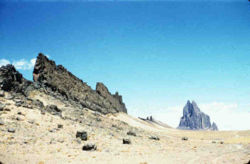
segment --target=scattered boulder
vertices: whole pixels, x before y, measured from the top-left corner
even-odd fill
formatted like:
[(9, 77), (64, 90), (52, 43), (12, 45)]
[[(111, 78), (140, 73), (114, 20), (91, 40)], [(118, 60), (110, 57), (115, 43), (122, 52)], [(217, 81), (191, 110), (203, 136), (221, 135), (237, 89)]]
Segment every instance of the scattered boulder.
[(224, 141), (220, 141), (220, 144), (224, 144)]
[(16, 117), (16, 120), (19, 121), (23, 121), (23, 119), (19, 117)]
[(88, 138), (88, 136), (86, 131), (77, 131), (76, 136), (76, 138), (80, 138), (82, 140), (86, 141)]
[(213, 144), (217, 143), (215, 142), (217, 141), (212, 141)]
[(126, 139), (124, 137), (123, 141), (123, 144), (131, 144), (131, 140), (130, 139)]
[(84, 151), (88, 151), (95, 150), (97, 149), (97, 146), (94, 144), (90, 143), (86, 144), (82, 147), (83, 152)]
[(149, 139), (156, 140), (160, 140), (159, 137), (155, 136), (150, 136)]
[(132, 131), (128, 131), (127, 134), (128, 135), (132, 136), (136, 136), (136, 133)]
[(188, 137), (182, 137), (182, 140), (187, 141), (188, 139)]
[(58, 124), (57, 127), (58, 128), (60, 129), (64, 127), (63, 126), (62, 124)]
[(15, 133), (15, 129), (13, 128), (8, 128), (8, 132), (13, 133)]

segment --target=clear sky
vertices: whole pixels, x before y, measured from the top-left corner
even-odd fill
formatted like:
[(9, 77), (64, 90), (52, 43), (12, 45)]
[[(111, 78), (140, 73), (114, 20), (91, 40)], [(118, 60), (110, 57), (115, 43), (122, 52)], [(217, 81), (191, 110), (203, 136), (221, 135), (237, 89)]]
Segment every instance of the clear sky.
[(91, 2), (63, 3), (53, 2), (0, 3), (0, 64), (13, 63), (25, 77), (31, 80), (34, 59), (39, 52), (43, 52), (58, 64), (62, 64), (70, 71), (94, 88), (96, 82), (102, 81), (113, 94), (116, 90), (122, 94), (130, 115), (144, 117), (150, 115), (175, 127), (178, 125), (182, 113), (182, 109), (188, 99), (196, 101), (201, 110), (210, 115), (211, 119), (217, 123), (219, 128), (224, 130), (235, 129), (250, 129), (250, 3), (246, 0), (236, 0), (232, 2), (222, 1), (207, 2), (203, 1), (176, 2), (170, 1), (154, 2)]

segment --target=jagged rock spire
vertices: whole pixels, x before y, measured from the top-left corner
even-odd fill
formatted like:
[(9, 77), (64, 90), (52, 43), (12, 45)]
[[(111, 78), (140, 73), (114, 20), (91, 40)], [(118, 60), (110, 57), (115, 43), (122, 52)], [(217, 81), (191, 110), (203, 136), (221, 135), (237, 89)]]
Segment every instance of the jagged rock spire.
[(179, 127), (177, 128), (182, 129), (199, 130), (206, 129), (214, 130), (218, 130), (217, 126), (214, 122), (211, 126), (210, 117), (201, 111), (195, 101), (191, 101), (193, 102), (191, 104), (189, 100), (188, 100), (186, 104), (183, 109), (183, 117), (182, 115), (179, 125)]

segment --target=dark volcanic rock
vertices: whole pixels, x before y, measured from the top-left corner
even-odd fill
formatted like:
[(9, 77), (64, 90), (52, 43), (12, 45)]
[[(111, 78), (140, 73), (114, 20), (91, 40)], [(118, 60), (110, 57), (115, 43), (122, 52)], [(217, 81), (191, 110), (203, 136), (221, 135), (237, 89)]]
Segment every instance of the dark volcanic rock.
[(25, 95), (27, 95), (29, 91), (31, 91), (33, 88), (32, 82), (27, 80), (17, 71), (13, 65), (8, 65), (0, 67), (0, 89), (1, 89), (5, 91), (12, 91), (16, 93), (21, 93)]
[(86, 141), (88, 139), (87, 132), (85, 131), (77, 131), (76, 136), (76, 138), (80, 138), (82, 140)]
[(87, 151), (96, 150), (97, 148), (98, 147), (94, 144), (88, 143), (90, 144), (85, 144), (82, 148), (82, 150)]
[(98, 82), (96, 85), (96, 92), (107, 100), (111, 103), (112, 107), (118, 111), (127, 113), (127, 109), (126, 109), (125, 105), (122, 100), (122, 95), (121, 97), (117, 91), (113, 96), (110, 92), (109, 92), (106, 86), (102, 83)]
[(123, 139), (123, 144), (131, 144), (131, 140), (129, 139)]
[(57, 66), (55, 62), (47, 58), (47, 57), (40, 53), (37, 58), (35, 66), (33, 73), (33, 80), (37, 83), (50, 89), (53, 93), (57, 92), (61, 95), (65, 97), (65, 99), (75, 103), (79, 104), (83, 107), (106, 114), (109, 113), (123, 112), (127, 112), (125, 105), (122, 101), (122, 97), (117, 93), (114, 95), (110, 94), (107, 88), (101, 83), (97, 83), (96, 87), (96, 91), (89, 86), (81, 80), (65, 69), (63, 66), (59, 65)]
[(214, 122), (214, 127), (212, 127), (210, 121), (210, 117), (201, 111), (195, 102), (190, 103), (190, 101), (188, 101), (183, 110), (183, 115), (181, 118), (178, 129), (200, 130), (219, 130)]
[(182, 140), (187, 141), (188, 139), (188, 137), (182, 137)]

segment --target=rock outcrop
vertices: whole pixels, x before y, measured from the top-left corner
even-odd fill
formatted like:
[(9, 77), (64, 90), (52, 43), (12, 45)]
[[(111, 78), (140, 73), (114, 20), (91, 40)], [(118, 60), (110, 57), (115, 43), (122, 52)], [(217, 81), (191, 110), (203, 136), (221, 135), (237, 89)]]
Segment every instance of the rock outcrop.
[(0, 67), (0, 88), (1, 90), (11, 92), (18, 93), (26, 95), (28, 94), (28, 92), (34, 88), (32, 82), (27, 80), (17, 71), (13, 65), (8, 65)]
[(33, 80), (40, 85), (44, 86), (50, 89), (55, 92), (59, 92), (67, 100), (73, 101), (81, 105), (82, 107), (91, 109), (92, 110), (100, 112), (104, 114), (110, 113), (123, 112), (127, 113), (125, 105), (122, 101), (122, 98), (117, 92), (114, 96), (110, 93), (105, 85), (101, 83), (97, 83), (96, 90), (92, 90), (90, 86), (89, 86), (81, 80), (65, 69), (62, 65), (58, 65), (53, 61), (48, 59), (47, 57), (40, 53), (37, 58), (33, 73)]
[(154, 123), (163, 127), (168, 128), (172, 128), (170, 126), (162, 122), (157, 120), (154, 118), (152, 117), (154, 116), (151, 116), (147, 117), (145, 118), (147, 119), (139, 117), (139, 119), (140, 119), (149, 123)]
[(180, 129), (197, 130), (218, 130), (217, 126), (214, 122), (211, 126), (210, 118), (209, 116), (202, 112), (194, 101), (192, 103), (189, 101), (187, 101), (187, 103), (184, 108), (183, 111), (183, 115), (181, 118), (178, 128)]

